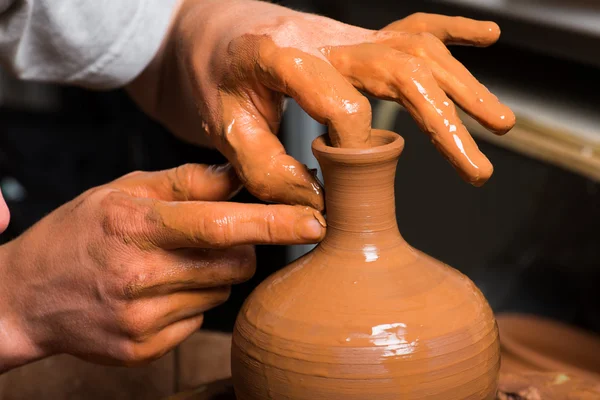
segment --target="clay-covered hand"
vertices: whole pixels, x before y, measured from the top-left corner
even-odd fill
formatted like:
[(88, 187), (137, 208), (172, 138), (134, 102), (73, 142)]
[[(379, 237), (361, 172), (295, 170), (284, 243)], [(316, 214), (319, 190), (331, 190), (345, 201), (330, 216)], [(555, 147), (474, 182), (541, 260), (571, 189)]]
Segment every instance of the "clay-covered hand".
[(441, 153), (450, 161), (465, 179), (475, 185), (482, 185), (492, 174), (492, 165), (480, 151), (458, 117), (454, 102), (491, 131), (502, 135), (516, 123), (513, 113), (482, 85), (450, 53), (444, 44), (487, 46), (497, 41), (501, 32), (495, 23), (438, 15), (416, 14), (376, 31), (347, 25), (325, 17), (299, 12), (262, 1), (240, 0), (184, 0), (175, 20), (167, 41), (153, 64), (129, 87), (133, 96), (144, 109), (181, 137), (200, 143), (206, 138), (232, 162), (246, 186), (253, 194), (267, 201), (309, 205), (321, 209), (323, 202), (318, 183), (304, 166), (286, 154), (276, 135), (279, 127), (284, 94), (293, 97), (310, 116), (328, 126), (330, 138), (334, 145), (345, 147), (368, 147), (370, 143), (371, 113), (370, 103), (360, 90), (381, 98), (399, 102), (408, 110)]
[(303, 206), (245, 204), (225, 201), (242, 186), (230, 167), (210, 167), (191, 164), (170, 170), (150, 173), (135, 172), (104, 186), (92, 189), (54, 211), (17, 239), (0, 248), (0, 372), (52, 354), (66, 353), (95, 362), (125, 365), (137, 364), (157, 358), (172, 348), (200, 327), (205, 311), (222, 303), (228, 298), (231, 285), (250, 279), (255, 270), (254, 243), (296, 244), (318, 242), (324, 235), (323, 218), (316, 210)]

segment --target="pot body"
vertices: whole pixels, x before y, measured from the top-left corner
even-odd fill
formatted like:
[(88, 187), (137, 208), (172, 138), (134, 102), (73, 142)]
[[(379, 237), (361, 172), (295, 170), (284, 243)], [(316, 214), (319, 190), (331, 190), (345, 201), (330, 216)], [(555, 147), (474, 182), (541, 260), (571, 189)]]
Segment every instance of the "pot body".
[(463, 274), (415, 249), (405, 242), (398, 230), (395, 217), (394, 180), (397, 159), (403, 143), (397, 134), (374, 131), (376, 149), (365, 151), (328, 148), (323, 138), (316, 140), (312, 147), (323, 169), (326, 191), (328, 231), (325, 240), (311, 252), (269, 277), (248, 298), (238, 316), (233, 334), (232, 369), (235, 391), (239, 400), (425, 399), (468, 400), (495, 399), (500, 363), (498, 331), (491, 309), (479, 289)]
[(236, 394), (239, 400), (396, 399), (411, 399), (478, 400), (495, 398), (500, 359), (498, 332), (491, 310), (481, 293), (467, 277), (412, 248), (406, 247), (381, 252), (377, 260), (366, 263), (367, 254), (330, 255), (318, 247), (310, 253), (273, 275), (260, 285), (247, 301), (238, 317), (233, 335), (232, 366)]

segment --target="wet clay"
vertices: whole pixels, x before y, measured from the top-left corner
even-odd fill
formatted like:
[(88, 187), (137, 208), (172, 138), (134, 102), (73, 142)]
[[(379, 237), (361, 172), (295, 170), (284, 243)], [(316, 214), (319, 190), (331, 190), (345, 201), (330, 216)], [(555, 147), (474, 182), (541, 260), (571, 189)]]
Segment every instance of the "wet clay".
[[(327, 126), (332, 145), (336, 147), (362, 149), (371, 147), (371, 106), (362, 92), (403, 104), (436, 147), (465, 180), (476, 186), (484, 184), (494, 172), (491, 163), (481, 152), (457, 116), (455, 103), (493, 132), (503, 134), (515, 125), (515, 115), (469, 73), (450, 53), (445, 45), (489, 46), (498, 40), (501, 31), (495, 23), (440, 15), (416, 14), (377, 30), (366, 29), (260, 1), (234, 0), (184, 1), (171, 35), (177, 39), (167, 46), (168, 60), (181, 60), (166, 71), (164, 82), (176, 82), (173, 88), (169, 87), (162, 92), (172, 95), (162, 97), (164, 108), (177, 104), (162, 120), (173, 129), (193, 141), (201, 126), (212, 144), (230, 160), (248, 191), (262, 200), (279, 203), (307, 205), (321, 211), (324, 206), (323, 193), (317, 181), (303, 165), (288, 155), (277, 137), (282, 115), (284, 95), (290, 96), (314, 119)], [(180, 106), (182, 96), (190, 109)], [(202, 24), (202, 18), (208, 15), (211, 19)], [(198, 121), (188, 120), (191, 112)], [(193, 127), (189, 133), (185, 127)]]
[(600, 383), (600, 338), (596, 335), (559, 322), (536, 316), (517, 314), (500, 314), (498, 318), (502, 355), (502, 371), (510, 373), (535, 372), (561, 372)]
[(403, 147), (403, 139), (392, 132), (374, 130), (371, 135), (373, 147), (369, 149), (332, 148), (324, 136), (313, 142), (313, 151), (323, 170), (326, 190), (328, 229), (324, 241), (311, 252), (265, 280), (246, 301), (238, 317), (233, 335), (232, 372), (237, 398), (246, 400), (385, 399), (495, 399), (500, 363), (500, 351), (497, 328), (491, 309), (477, 287), (463, 274), (411, 247), (399, 234), (395, 215), (394, 182), (397, 161)]

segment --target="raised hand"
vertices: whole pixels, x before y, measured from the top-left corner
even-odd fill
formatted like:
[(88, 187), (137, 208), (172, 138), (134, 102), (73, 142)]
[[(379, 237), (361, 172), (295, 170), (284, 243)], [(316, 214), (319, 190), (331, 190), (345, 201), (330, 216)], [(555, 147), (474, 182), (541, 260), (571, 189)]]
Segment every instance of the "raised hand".
[(455, 102), (492, 132), (502, 134), (511, 129), (515, 122), (514, 114), (471, 75), (467, 69), (452, 57), (445, 44), (488, 46), (498, 39), (500, 31), (495, 23), (435, 15), (416, 14), (376, 31), (351, 26), (323, 17), (299, 12), (264, 2), (245, 0), (206, 1), (185, 0), (174, 21), (172, 30), (163, 50), (151, 67), (130, 86), (130, 92), (143, 108), (181, 137), (199, 143), (208, 140), (230, 160), (244, 184), (253, 194), (267, 201), (308, 205), (318, 209), (324, 208), (320, 186), (306, 167), (288, 155), (277, 138), (284, 95), (292, 96), (308, 114), (328, 127), (333, 145), (347, 147), (366, 147), (370, 145), (371, 111), (369, 102), (360, 91), (400, 103), (407, 109), (442, 154), (458, 171), (464, 179), (476, 186), (482, 185), (492, 174), (493, 166), (481, 152), (456, 114)]

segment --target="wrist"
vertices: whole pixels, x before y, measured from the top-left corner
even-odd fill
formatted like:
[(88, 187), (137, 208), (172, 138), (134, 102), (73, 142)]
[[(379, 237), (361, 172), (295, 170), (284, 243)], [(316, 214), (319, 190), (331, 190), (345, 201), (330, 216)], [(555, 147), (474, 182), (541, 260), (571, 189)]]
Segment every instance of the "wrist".
[(27, 281), (18, 276), (19, 266), (15, 263), (20, 262), (19, 257), (15, 254), (18, 239), (7, 244), (0, 246), (0, 289), (0, 374), (42, 358), (46, 356), (42, 350), (36, 345), (29, 334), (25, 315), (21, 310), (26, 300), (25, 289), (22, 283)]
[(164, 64), (166, 59), (165, 54), (172, 34), (173, 28), (176, 24), (179, 12), (186, 0), (179, 0), (177, 4), (174, 8), (171, 17), (171, 21), (164, 37), (156, 53), (151, 61), (137, 77), (125, 86), (125, 90), (145, 113), (151, 116), (156, 116), (159, 103), (162, 72), (165, 69)]
[[(185, 68), (177, 52), (178, 43), (181, 39), (177, 36), (183, 16), (188, 14), (191, 8), (189, 0), (180, 0), (172, 13), (170, 25), (159, 49), (148, 66), (143, 70), (141, 74), (125, 87), (126, 91), (142, 111), (161, 124), (176, 136), (183, 140), (197, 145), (211, 147), (208, 138), (200, 133), (200, 127), (197, 105), (197, 99), (194, 97), (190, 79), (186, 74)], [(211, 3), (211, 0), (195, 0), (194, 3)]]

